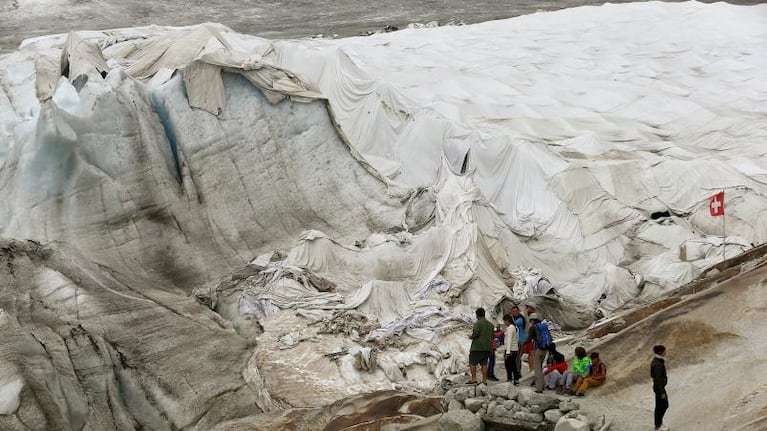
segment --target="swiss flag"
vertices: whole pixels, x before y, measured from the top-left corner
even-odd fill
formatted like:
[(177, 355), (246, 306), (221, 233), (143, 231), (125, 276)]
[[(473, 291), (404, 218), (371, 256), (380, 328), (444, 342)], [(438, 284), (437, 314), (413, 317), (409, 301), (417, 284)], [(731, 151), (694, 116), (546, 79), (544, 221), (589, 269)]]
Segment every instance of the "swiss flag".
[(710, 197), (709, 202), (710, 215), (713, 217), (720, 216), (724, 216), (724, 191), (722, 191)]

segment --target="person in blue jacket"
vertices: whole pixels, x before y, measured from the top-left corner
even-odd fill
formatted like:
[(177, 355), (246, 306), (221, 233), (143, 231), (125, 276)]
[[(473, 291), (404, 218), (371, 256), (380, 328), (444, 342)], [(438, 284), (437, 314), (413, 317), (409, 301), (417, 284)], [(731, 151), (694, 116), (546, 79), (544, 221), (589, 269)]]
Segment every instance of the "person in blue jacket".
[(519, 307), (515, 305), (511, 310), (511, 317), (513, 318), (513, 322), (516, 327), (518, 331), (519, 349), (519, 353), (516, 357), (517, 367), (521, 377), (521, 358), (523, 351), (523, 345), (526, 339), (526, 331), (527, 323), (525, 317), (521, 313)]

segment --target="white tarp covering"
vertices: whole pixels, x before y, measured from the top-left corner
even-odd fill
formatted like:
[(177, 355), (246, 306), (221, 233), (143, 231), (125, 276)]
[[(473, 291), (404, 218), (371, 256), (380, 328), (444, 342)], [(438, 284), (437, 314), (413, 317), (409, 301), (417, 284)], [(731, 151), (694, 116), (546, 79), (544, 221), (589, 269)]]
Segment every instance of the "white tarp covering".
[[(516, 301), (554, 289), (563, 300), (590, 311), (610, 312), (638, 295), (654, 296), (687, 282), (726, 252), (730, 256), (767, 237), (767, 6), (646, 3), (579, 8), (469, 26), (412, 29), (369, 37), (332, 40), (274, 41), (238, 34), (220, 25), (85, 32), (27, 42), (20, 51), (0, 57), (0, 234), (11, 237), (68, 242), (94, 262), (175, 287), (172, 293), (200, 293), (243, 336), (259, 338), (247, 377), (260, 391), (269, 386), (292, 405), (308, 405), (395, 381), (421, 387), (459, 370), (468, 347), (464, 333), (476, 305), (491, 309), (505, 297)], [(256, 275), (212, 293), (211, 282), (249, 261), (264, 267)], [(721, 221), (708, 216), (707, 197), (725, 187), (728, 239), (721, 241)], [(308, 274), (325, 279), (333, 291), (319, 290)], [(274, 407), (268, 391), (261, 393), (264, 410)], [(304, 369), (285, 359), (285, 351), (306, 365)]]

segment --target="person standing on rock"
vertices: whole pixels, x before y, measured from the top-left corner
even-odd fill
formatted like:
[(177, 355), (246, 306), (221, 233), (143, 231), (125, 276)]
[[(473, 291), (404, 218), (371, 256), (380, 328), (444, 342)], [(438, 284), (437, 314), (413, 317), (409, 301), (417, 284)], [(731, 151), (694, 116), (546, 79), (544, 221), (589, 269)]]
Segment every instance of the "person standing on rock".
[(495, 328), (493, 337), (492, 346), (492, 351), (490, 357), (488, 361), (488, 379), (494, 381), (500, 380), (495, 376), (494, 370), (495, 372), (496, 355), (497, 349), (504, 344), (504, 332), (502, 328), (500, 323), (498, 323)]
[(527, 342), (533, 343), (533, 367), (535, 375), (535, 392), (542, 393), (544, 388), (543, 367), (543, 363), (546, 357), (551, 341), (550, 334), (547, 327), (544, 328), (541, 320), (537, 313), (533, 313), (529, 315), (530, 327), (527, 336)]
[[(503, 316), (503, 320), (506, 327), (504, 338), (504, 363), (507, 373), (507, 378), (509, 382), (513, 382), (514, 385), (517, 386), (521, 377), (518, 358), (519, 356), (519, 331), (512, 315), (507, 314)], [(520, 311), (517, 307), (517, 313)]]
[(657, 345), (653, 347), (654, 357), (651, 363), (650, 372), (653, 383), (653, 390), (655, 394), (655, 408), (654, 412), (655, 426), (655, 430), (662, 431), (666, 431), (670, 429), (663, 424), (664, 416), (669, 406), (666, 389), (667, 381), (667, 376), (665, 363), (666, 349), (664, 345)]
[(511, 310), (511, 317), (513, 318), (513, 322), (517, 329), (518, 335), (518, 353), (516, 357), (516, 366), (520, 376), (521, 376), (522, 365), (521, 358), (523, 353), (525, 353), (523, 348), (526, 338), (527, 324), (527, 320), (524, 315), (521, 314), (519, 307), (515, 305)]
[(476, 369), (477, 365), (481, 365), (482, 383), (487, 384), (488, 370), (488, 361), (492, 352), (492, 343), (494, 332), (494, 326), (485, 317), (485, 310), (479, 307), (476, 311), (477, 321), (474, 323), (472, 333), (469, 337), (472, 341), (469, 355), (470, 373), (471, 379), (469, 384), (477, 384), (476, 373)]
[[(534, 361), (533, 342), (532, 341), (524, 343), (522, 351), (527, 354), (528, 370), (532, 371), (534, 367)], [(529, 316), (533, 314), (538, 314), (535, 306), (529, 303), (525, 304), (525, 314), (527, 318), (526, 330), (529, 332), (532, 323)]]

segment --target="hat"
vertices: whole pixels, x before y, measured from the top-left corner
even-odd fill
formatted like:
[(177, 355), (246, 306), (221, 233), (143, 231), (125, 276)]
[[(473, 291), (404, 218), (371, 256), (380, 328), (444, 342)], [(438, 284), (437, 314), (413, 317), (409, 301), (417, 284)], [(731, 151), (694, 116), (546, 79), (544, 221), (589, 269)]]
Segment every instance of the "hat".
[(529, 317), (530, 320), (536, 320), (540, 321), (541, 320), (538, 315), (537, 313), (531, 313)]

